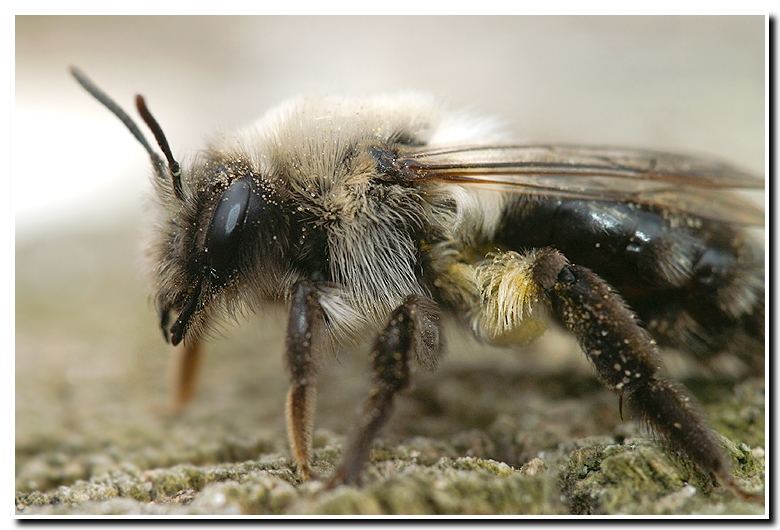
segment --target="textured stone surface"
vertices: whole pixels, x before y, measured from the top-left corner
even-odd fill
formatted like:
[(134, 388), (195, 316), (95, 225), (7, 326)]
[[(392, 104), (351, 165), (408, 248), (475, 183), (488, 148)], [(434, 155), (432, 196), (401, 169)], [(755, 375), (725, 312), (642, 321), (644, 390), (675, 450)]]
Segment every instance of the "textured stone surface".
[[(437, 373), (416, 372), (413, 386), (399, 401), (396, 414), (374, 447), (362, 487), (324, 491), (322, 480), (302, 484), (292, 469), (285, 442), (283, 404), (286, 385), (281, 360), (283, 314), (277, 309), (225, 329), (224, 335), (213, 340), (205, 359), (198, 398), (180, 418), (166, 417), (168, 350), (160, 338), (135, 251), (136, 234), (111, 232), (76, 236), (63, 234), (35, 241), (17, 248), (16, 323), (16, 505), (18, 514), (344, 514), (348, 513), (513, 514), (762, 514), (764, 506), (744, 501), (706, 479), (683, 460), (665, 452), (632, 420), (620, 421), (617, 398), (601, 388), (573, 342), (552, 332), (525, 351), (497, 350), (478, 345), (452, 329), (448, 330), (450, 350)], [(730, 453), (737, 477), (748, 491), (764, 490), (764, 379), (706, 375), (683, 356), (669, 356), (670, 371), (695, 393)], [(345, 350), (323, 367), (315, 443), (314, 470), (325, 478), (331, 473), (369, 384), (366, 346)]]

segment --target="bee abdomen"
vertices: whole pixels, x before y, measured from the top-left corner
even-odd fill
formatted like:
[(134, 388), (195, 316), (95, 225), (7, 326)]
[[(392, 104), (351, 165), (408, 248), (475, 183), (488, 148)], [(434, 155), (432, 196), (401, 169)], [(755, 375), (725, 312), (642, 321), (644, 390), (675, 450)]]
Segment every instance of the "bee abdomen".
[(707, 249), (707, 242), (684, 229), (673, 229), (660, 214), (623, 203), (571, 200), (521, 201), (507, 207), (496, 241), (512, 248), (553, 246), (564, 252), (570, 260), (586, 265), (622, 288), (652, 290), (684, 287), (694, 276), (696, 264)]
[(763, 278), (761, 261), (742, 235), (731, 226), (716, 222), (681, 218), (659, 211), (627, 203), (577, 200), (516, 198), (507, 202), (495, 236), (495, 243), (516, 251), (550, 246), (558, 249), (571, 261), (594, 270), (622, 294), (660, 341), (701, 354), (710, 354), (732, 346), (737, 335), (755, 339), (756, 345), (763, 344)]

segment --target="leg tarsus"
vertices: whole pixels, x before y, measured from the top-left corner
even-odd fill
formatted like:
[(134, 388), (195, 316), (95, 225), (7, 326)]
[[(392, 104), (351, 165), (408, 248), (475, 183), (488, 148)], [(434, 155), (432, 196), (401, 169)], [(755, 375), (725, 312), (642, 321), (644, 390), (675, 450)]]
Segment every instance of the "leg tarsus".
[(286, 406), (287, 431), (291, 452), (299, 474), (304, 481), (315, 477), (310, 465), (312, 440), (311, 435), (313, 429), (314, 411), (316, 404), (316, 387), (312, 385), (300, 386), (292, 385), (287, 393)]

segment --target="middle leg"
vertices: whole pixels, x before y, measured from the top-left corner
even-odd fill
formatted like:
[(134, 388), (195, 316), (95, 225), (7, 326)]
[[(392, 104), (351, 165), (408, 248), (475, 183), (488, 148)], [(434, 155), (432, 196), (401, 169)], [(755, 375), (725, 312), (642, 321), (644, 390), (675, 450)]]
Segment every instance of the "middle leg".
[(414, 357), (424, 364), (434, 365), (436, 356), (440, 349), (439, 315), (432, 300), (415, 295), (405, 298), (404, 303), (392, 313), (389, 322), (377, 339), (372, 350), (373, 384), (369, 395), (364, 405), (363, 414), (329, 485), (353, 484), (358, 482), (361, 469), (368, 456), (371, 443), (392, 412), (395, 395), (408, 386), (410, 377), (410, 359)]

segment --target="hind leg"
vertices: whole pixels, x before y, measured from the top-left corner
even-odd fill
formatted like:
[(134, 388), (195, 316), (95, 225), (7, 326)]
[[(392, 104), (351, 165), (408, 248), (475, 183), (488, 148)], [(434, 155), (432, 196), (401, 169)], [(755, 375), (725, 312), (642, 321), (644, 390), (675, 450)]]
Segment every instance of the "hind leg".
[(659, 373), (661, 363), (655, 342), (637, 322), (634, 314), (604, 280), (588, 269), (569, 263), (558, 251), (546, 249), (538, 256), (533, 268), (534, 281), (543, 289), (554, 313), (567, 329), (574, 334), (606, 385), (627, 399), (632, 408), (654, 428), (672, 447), (685, 453), (702, 471), (712, 474), (723, 485), (744, 496), (751, 496), (739, 490), (731, 473), (730, 464), (713, 431), (703, 419), (689, 394), (681, 387), (662, 377)]
[(661, 376), (659, 370), (661, 363), (655, 342), (638, 323), (634, 314), (604, 280), (588, 269), (569, 263), (564, 256), (554, 249), (546, 248), (525, 254), (507, 253), (494, 257), (493, 262), (478, 268), (476, 278), (481, 279), (482, 301), (486, 314), (500, 320), (494, 327), (507, 327), (513, 323), (511, 316), (519, 323), (525, 315), (521, 309), (531, 304), (545, 301), (555, 316), (578, 340), (582, 349), (594, 366), (606, 386), (628, 400), (632, 408), (657, 432), (662, 435), (672, 448), (681, 451), (703, 471), (713, 475), (723, 485), (746, 497), (752, 497), (738, 489), (731, 473), (729, 462), (714, 433), (701, 416), (688, 393), (684, 389)]

